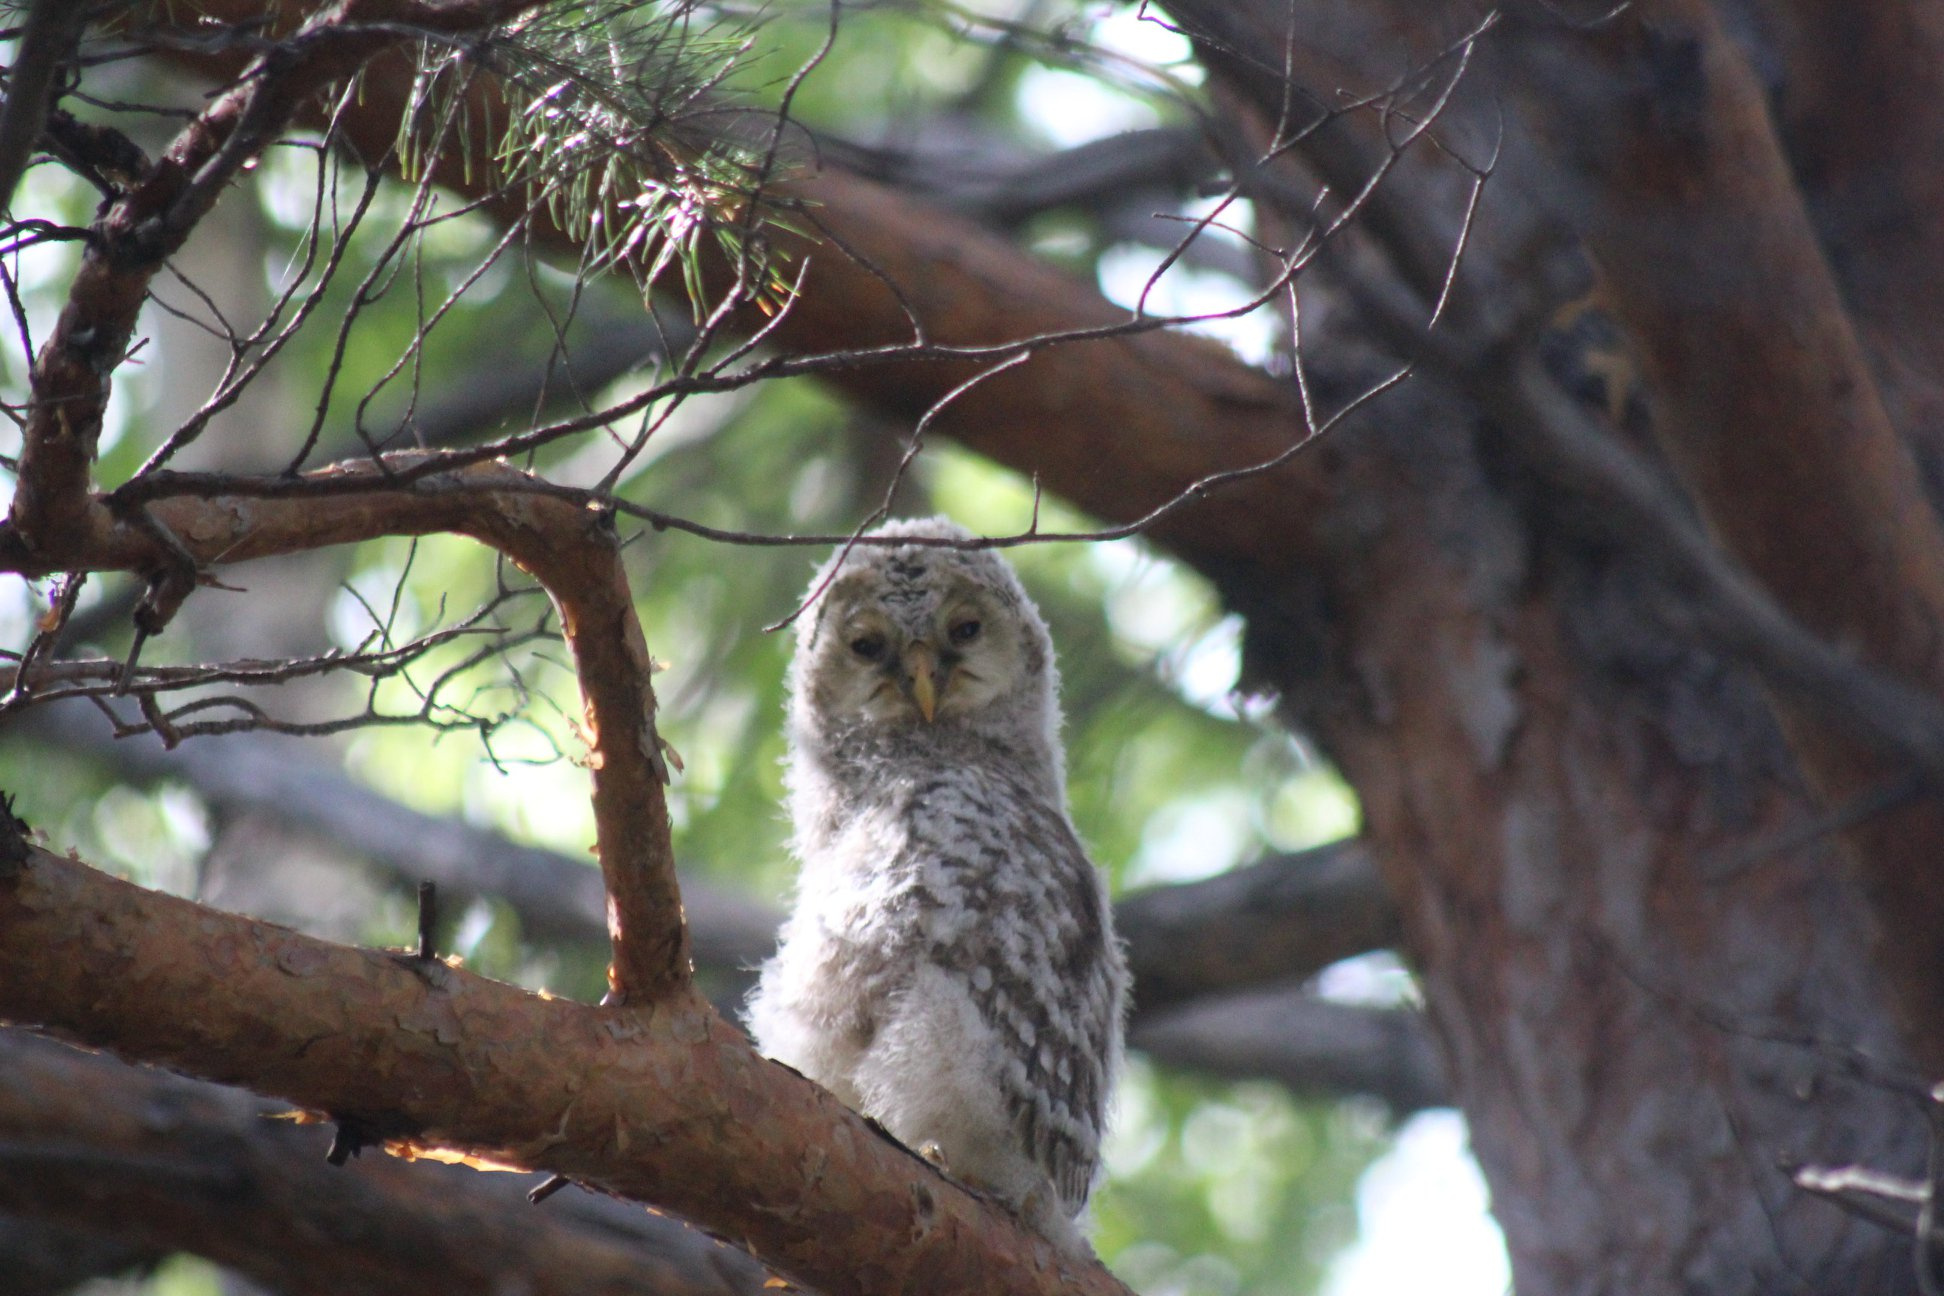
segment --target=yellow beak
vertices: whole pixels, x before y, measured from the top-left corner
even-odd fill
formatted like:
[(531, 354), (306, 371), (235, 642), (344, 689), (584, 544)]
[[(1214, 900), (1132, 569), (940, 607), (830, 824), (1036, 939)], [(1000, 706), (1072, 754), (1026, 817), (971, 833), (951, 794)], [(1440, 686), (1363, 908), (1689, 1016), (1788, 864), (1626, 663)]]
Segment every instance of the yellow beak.
[(908, 648), (904, 656), (905, 685), (925, 721), (930, 724), (935, 718), (937, 700), (937, 688), (935, 679), (936, 659), (933, 649), (928, 644), (918, 643)]

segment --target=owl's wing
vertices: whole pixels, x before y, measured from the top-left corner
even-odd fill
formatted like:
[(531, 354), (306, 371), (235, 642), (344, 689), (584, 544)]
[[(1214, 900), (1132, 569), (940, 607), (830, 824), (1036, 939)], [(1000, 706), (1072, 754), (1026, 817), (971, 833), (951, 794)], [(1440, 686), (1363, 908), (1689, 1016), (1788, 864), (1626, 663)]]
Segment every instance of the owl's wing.
[(1103, 881), (1060, 814), (1056, 839), (1043, 862), (1051, 911), (1041, 917), (1049, 936), (1045, 968), (1052, 975), (1039, 983), (1050, 990), (1044, 1003), (1035, 1005), (1046, 1023), (1036, 1047), (1019, 1048), (1033, 1101), (1021, 1103), (1017, 1125), (1030, 1155), (1045, 1168), (1066, 1211), (1076, 1214), (1086, 1202), (1096, 1174), (1114, 1071), (1119, 1065), (1125, 973), (1121, 951), (1111, 929)]
[(999, 1038), (998, 1078), (1023, 1153), (1048, 1174), (1067, 1213), (1077, 1213), (1086, 1201), (1096, 1171), (1109, 1091), (1121, 1048), (1124, 962), (1112, 933), (1103, 880), (1081, 847), (1062, 809), (1024, 785), (1004, 788), (934, 788), (932, 812), (920, 814), (919, 848), (935, 862), (938, 909), (945, 937), (932, 951), (932, 958), (962, 978), (981, 1014)]

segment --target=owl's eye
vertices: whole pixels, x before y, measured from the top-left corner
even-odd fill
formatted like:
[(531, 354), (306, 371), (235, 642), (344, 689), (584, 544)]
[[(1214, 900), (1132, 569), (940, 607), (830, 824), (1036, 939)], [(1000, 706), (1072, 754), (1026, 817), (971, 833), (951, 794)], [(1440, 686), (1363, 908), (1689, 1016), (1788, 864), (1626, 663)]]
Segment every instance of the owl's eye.
[(865, 634), (851, 641), (850, 648), (859, 658), (868, 662), (876, 662), (883, 658), (886, 648), (885, 639), (879, 634)]
[(977, 638), (983, 628), (980, 620), (967, 618), (953, 625), (949, 631), (949, 637), (952, 643), (960, 645), (966, 644)]

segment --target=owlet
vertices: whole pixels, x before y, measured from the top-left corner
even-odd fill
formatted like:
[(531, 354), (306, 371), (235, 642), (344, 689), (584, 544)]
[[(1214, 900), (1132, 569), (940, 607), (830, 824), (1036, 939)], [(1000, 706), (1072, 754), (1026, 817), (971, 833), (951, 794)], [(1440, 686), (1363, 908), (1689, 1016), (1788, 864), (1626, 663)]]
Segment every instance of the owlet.
[[(748, 1022), (761, 1049), (805, 1074), (967, 1183), (1000, 1199), (1068, 1252), (1084, 1252), (1080, 1221), (1096, 1173), (1110, 1092), (1121, 1060), (1127, 976), (1100, 873), (1086, 857), (1067, 812), (1053, 647), (1045, 624), (1008, 565), (991, 552), (905, 544), (855, 547), (831, 580), (833, 557), (811, 586), (828, 590), (799, 624), (790, 681), (787, 780), (800, 873), (794, 908), (748, 1006)], [(875, 535), (894, 539), (970, 539), (956, 524), (937, 518), (890, 524)]]

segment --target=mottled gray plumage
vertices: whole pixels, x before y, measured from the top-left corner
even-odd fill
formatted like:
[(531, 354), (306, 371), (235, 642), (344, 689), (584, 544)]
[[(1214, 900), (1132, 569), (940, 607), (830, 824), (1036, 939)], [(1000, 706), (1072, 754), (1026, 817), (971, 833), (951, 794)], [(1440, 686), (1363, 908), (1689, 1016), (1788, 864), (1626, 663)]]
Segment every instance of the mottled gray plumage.
[[(854, 548), (818, 603), (800, 622), (791, 676), (788, 785), (801, 872), (795, 907), (749, 1005), (748, 1021), (762, 1050), (807, 1074), (913, 1147), (934, 1152), (953, 1175), (1006, 1201), (1041, 1231), (1070, 1249), (1083, 1246), (1078, 1223), (1094, 1179), (1111, 1088), (1120, 1063), (1126, 975), (1099, 871), (1087, 859), (1067, 815), (1052, 646), (1045, 625), (1008, 565), (991, 552), (907, 545)], [(879, 536), (967, 538), (967, 533), (943, 518), (887, 525)]]

